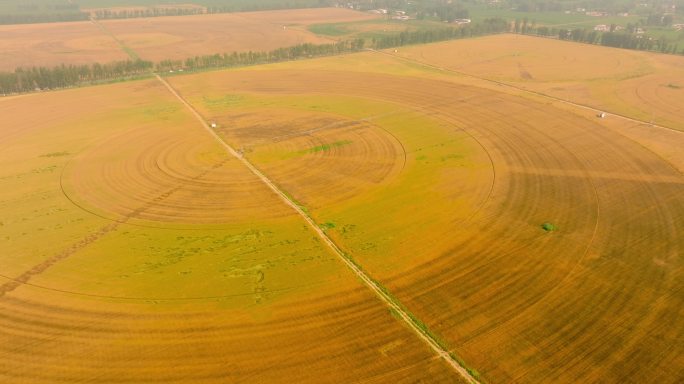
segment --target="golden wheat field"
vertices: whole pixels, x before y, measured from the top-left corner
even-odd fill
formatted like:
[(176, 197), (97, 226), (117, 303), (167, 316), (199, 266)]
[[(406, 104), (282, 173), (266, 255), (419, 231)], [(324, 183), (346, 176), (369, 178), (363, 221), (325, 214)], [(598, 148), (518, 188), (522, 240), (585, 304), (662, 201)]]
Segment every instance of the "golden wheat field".
[[(580, 71), (522, 53), (519, 60), (534, 79), (515, 80), (506, 50), (524, 52), (529, 42), (505, 35), (477, 39), (180, 76), (61, 91), (0, 98), (0, 381), (35, 383), (74, 382), (132, 382), (481, 383), (677, 383), (684, 380), (684, 236), (683, 132), (614, 115), (599, 120), (593, 110), (537, 93), (564, 85), (563, 72)], [(675, 65), (684, 60), (577, 45), (576, 62), (617, 61), (632, 69), (624, 57)], [(465, 376), (434, 350), (396, 309), (378, 296), (355, 268), (363, 272), (469, 371)], [(676, 129), (678, 100), (660, 109)], [(478, 62), (480, 45), (498, 48), (498, 54)], [(613, 69), (596, 64), (596, 77), (613, 77)], [(575, 86), (595, 87), (593, 78), (574, 78)], [(568, 43), (539, 39), (539, 43), (559, 50)], [(627, 100), (617, 112), (637, 118)], [(654, 64), (648, 77), (670, 76)], [(519, 89), (493, 83), (483, 77), (514, 83)]]
[(684, 67), (682, 58), (677, 56), (602, 47), (520, 35), (506, 34), (462, 41), (417, 46), (401, 49), (398, 55), (410, 59), (515, 86), (524, 89), (539, 92), (565, 100), (606, 110), (648, 122), (652, 122), (684, 131)]

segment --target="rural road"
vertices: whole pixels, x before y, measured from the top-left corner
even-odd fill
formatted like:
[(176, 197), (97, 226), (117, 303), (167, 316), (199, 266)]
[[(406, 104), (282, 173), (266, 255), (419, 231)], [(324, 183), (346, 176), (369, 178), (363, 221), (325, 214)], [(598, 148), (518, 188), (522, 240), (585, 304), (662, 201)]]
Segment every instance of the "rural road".
[(265, 184), (286, 204), (299, 214), (317, 235), (357, 277), (389, 307), (439, 356), (443, 359), (469, 383), (479, 383), (449, 352), (446, 348), (438, 343), (429, 333), (424, 330), (425, 326), (417, 320), (394, 298), (387, 294), (384, 288), (370, 277), (341, 250), (337, 246), (332, 240), (314, 221), (311, 217), (289, 198), (285, 192), (259, 170), (248, 160), (229, 145), (214, 131), (194, 107), (185, 100), (167, 81), (155, 73), (156, 78), (189, 110), (207, 132), (231, 155), (237, 159)]

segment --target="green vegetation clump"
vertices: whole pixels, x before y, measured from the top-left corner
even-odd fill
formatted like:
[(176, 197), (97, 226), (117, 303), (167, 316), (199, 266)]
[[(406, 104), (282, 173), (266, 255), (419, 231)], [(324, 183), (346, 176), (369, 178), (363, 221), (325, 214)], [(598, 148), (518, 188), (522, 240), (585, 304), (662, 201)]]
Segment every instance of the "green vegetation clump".
[(309, 153), (313, 153), (330, 150), (332, 148), (340, 147), (346, 145), (353, 143), (352, 142), (348, 140), (343, 140), (345, 141), (339, 141), (329, 144), (325, 144), (313, 147), (308, 149), (302, 152)]
[(333, 222), (327, 222), (320, 225), (321, 229), (325, 230), (332, 229), (336, 227), (336, 224)]
[(340, 36), (345, 35), (349, 33), (346, 29), (340, 27), (340, 24), (333, 23), (331, 24), (315, 24), (308, 27), (308, 30), (313, 33), (320, 35), (331, 36)]
[(556, 231), (558, 228), (553, 224), (549, 222), (546, 222), (542, 224), (541, 227), (544, 231), (549, 232)]

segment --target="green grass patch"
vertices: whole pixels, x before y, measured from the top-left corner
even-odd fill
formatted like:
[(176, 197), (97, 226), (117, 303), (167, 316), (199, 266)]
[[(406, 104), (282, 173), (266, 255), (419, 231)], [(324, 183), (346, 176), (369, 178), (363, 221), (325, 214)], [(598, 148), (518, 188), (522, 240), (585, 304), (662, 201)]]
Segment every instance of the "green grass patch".
[(339, 23), (331, 23), (329, 24), (315, 24), (308, 27), (309, 31), (318, 35), (333, 36), (340, 36), (345, 35), (351, 33)]
[(208, 108), (213, 109), (217, 109), (229, 107), (233, 107), (239, 105), (244, 100), (244, 96), (231, 94), (219, 97), (208, 97), (204, 96), (202, 99), (203, 104)]
[(333, 222), (325, 222), (327, 223), (320, 224), (320, 228), (324, 230), (332, 229), (336, 227), (336, 224)]
[(557, 231), (558, 229), (558, 227), (553, 224), (549, 222), (546, 222), (541, 225), (541, 227), (542, 229), (547, 232)]
[(337, 141), (330, 144), (324, 144), (310, 148), (300, 152), (300, 153), (304, 154), (309, 153), (315, 153), (323, 151), (327, 151), (333, 148), (344, 146), (352, 143), (353, 142), (348, 140), (344, 140), (342, 141)]
[(308, 215), (309, 215), (309, 212), (307, 208), (293, 197), (291, 194), (286, 191), (285, 191), (279, 187), (278, 187), (283, 193), (287, 198), (289, 200), (302, 210), (302, 211)]

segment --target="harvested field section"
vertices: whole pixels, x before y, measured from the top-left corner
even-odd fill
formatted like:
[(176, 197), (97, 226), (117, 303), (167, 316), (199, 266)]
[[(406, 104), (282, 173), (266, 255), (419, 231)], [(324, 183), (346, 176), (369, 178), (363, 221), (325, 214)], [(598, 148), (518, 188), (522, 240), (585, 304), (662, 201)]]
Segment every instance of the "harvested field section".
[[(98, 21), (127, 46), (139, 54), (142, 59), (156, 61), (171, 59), (184, 59), (195, 56), (250, 51), (266, 51), (306, 43), (322, 44), (332, 42), (330, 39), (319, 37), (307, 30), (309, 24), (325, 22), (344, 22), (373, 19), (377, 16), (341, 8), (312, 9), (164, 17)], [(116, 41), (91, 21), (62, 23), (14, 25), (0, 25), (0, 71), (12, 71), (18, 67), (45, 66), (50, 67), (62, 64), (80, 64), (105, 63), (129, 58)]]
[(684, 130), (684, 73), (684, 57), (602, 47), (528, 36), (507, 34), (474, 39), (407, 47), (403, 47), (397, 54), (402, 57), (539, 92), (573, 102), (682, 130)]
[[(0, 241), (0, 381), (30, 383), (90, 381), (119, 382), (213, 382), (240, 381), (271, 382), (418, 382), (424, 380), (459, 383), (459, 376), (409, 329), (330, 252), (291, 209), (270, 202), (277, 198), (223, 152), (159, 82), (145, 81), (1, 99), (0, 106), (9, 123), (0, 127), (2, 173), (0, 199), (3, 232)], [(73, 108), (87, 109), (75, 114)]]
[[(223, 132), (229, 142), (250, 143), (238, 132), (252, 126), (248, 111), (261, 101), (263, 106), (342, 114), (354, 118), (377, 116), (370, 121), (395, 136), (405, 149), (407, 166), (398, 174), (360, 195), (326, 202), (314, 195), (320, 190), (303, 183), (291, 194), (298, 202), (318, 201), (321, 206), (312, 205), (310, 213), (347, 252), (455, 350), (465, 361), (493, 382), (646, 382), (679, 382), (683, 349), (678, 342), (684, 329), (683, 323), (672, 320), (665, 328), (654, 319), (667, 313), (668, 319), (681, 314), (681, 255), (684, 244), (675, 230), (684, 225), (683, 176), (657, 153), (599, 124), (584, 110), (571, 110), (481, 87), (460, 85), (453, 75), (437, 82), (431, 69), (423, 79), (310, 69), (311, 63), (288, 63), (285, 70), (240, 70), (171, 79), (175, 86), (206, 115), (229, 127)], [(255, 146), (246, 155), (282, 186), (298, 176), (287, 170), (305, 162), (305, 158), (281, 154), (310, 145), (308, 141), (331, 142), (345, 136), (334, 129), (325, 129), (295, 140)], [(282, 123), (271, 117), (266, 125), (278, 127), (273, 137), (282, 137), (289, 126), (293, 136), (302, 130), (285, 114)], [(233, 103), (220, 104), (201, 99), (203, 94), (231, 96)], [(377, 107), (359, 113), (348, 98), (360, 100)], [(343, 146), (322, 151), (322, 156), (341, 157)], [(305, 173), (326, 173), (325, 168), (307, 167)], [(548, 222), (556, 230), (545, 231), (541, 225)], [(684, 145), (681, 135), (672, 138)], [(275, 166), (275, 153), (282, 155)]]
[(120, 48), (117, 43), (104, 33), (95, 25), (90, 22), (71, 22), (65, 23), (11, 25), (0, 25), (0, 71), (13, 71), (18, 67), (44, 66), (49, 67), (56, 66), (63, 63), (68, 64), (88, 64), (96, 62), (100, 63), (127, 59), (128, 57)]
[(215, 15), (181, 16), (118, 20), (106, 20), (100, 22), (125, 45), (139, 54), (142, 59), (154, 61), (169, 59), (183, 59), (200, 55), (239, 51), (264, 51), (304, 43), (323, 43), (328, 41), (317, 37), (312, 34), (291, 29), (284, 29), (280, 26), (259, 22), (245, 18), (238, 14), (219, 14)]
[(306, 43), (322, 44), (332, 42), (328, 39), (319, 37), (303, 28), (286, 27), (292, 24), (307, 24), (331, 18), (346, 21), (357, 19), (363, 20), (369, 18), (368, 14), (341, 9), (317, 9), (315, 10), (296, 10), (186, 16), (120, 20), (105, 20), (100, 22), (125, 45), (139, 54), (141, 58), (154, 61), (169, 59), (183, 59), (200, 55), (249, 51), (266, 51)]

